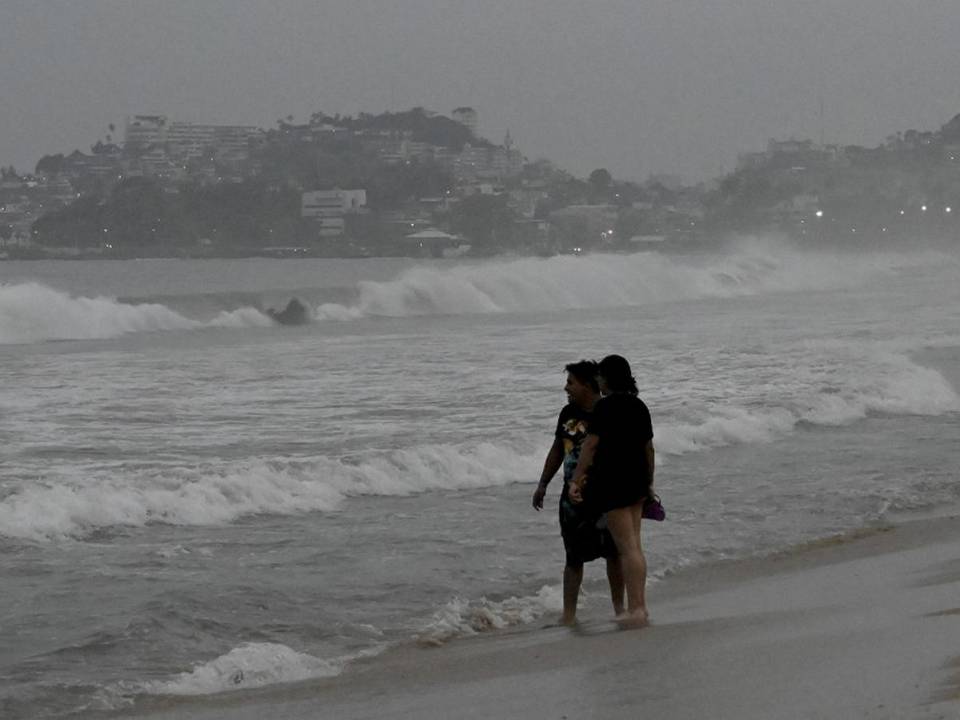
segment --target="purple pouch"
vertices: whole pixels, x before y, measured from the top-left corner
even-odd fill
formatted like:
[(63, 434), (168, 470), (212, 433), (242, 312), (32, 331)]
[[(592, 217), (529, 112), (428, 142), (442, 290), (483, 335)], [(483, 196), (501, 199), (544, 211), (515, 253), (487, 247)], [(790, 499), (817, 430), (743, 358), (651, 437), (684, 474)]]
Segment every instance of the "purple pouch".
[(656, 521), (664, 521), (666, 516), (665, 510), (658, 496), (652, 495), (645, 500), (642, 511), (642, 518), (649, 519)]

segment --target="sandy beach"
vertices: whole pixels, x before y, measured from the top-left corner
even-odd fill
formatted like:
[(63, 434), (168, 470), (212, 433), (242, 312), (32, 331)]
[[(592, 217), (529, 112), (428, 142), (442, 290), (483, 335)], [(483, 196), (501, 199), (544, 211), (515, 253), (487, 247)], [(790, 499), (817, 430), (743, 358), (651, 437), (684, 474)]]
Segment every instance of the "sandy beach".
[(817, 543), (763, 559), (720, 563), (679, 573), (650, 586), (651, 627), (623, 632), (601, 616), (600, 608), (582, 618), (580, 628), (526, 628), (491, 633), (437, 647), (404, 647), (375, 659), (356, 663), (334, 679), (184, 701), (178, 700), (145, 716), (160, 718), (457, 718), (757, 718), (959, 718), (960, 706), (960, 517), (945, 517), (883, 527)]

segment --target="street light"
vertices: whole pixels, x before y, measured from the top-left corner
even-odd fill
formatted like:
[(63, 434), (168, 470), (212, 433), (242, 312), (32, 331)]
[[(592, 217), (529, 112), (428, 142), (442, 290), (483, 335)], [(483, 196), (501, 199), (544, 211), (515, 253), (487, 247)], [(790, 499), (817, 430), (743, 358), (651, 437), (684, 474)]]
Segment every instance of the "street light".
[(823, 211), (821, 210), (817, 210), (815, 213), (816, 217), (821, 218), (823, 217)]

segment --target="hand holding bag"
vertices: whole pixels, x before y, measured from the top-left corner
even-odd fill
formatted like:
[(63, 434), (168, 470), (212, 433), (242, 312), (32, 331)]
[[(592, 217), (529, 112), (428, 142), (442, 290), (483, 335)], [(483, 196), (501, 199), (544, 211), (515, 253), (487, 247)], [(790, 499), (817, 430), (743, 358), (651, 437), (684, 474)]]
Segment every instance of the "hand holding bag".
[(645, 499), (642, 510), (642, 518), (649, 519), (656, 521), (664, 521), (666, 516), (665, 510), (658, 496), (652, 493)]

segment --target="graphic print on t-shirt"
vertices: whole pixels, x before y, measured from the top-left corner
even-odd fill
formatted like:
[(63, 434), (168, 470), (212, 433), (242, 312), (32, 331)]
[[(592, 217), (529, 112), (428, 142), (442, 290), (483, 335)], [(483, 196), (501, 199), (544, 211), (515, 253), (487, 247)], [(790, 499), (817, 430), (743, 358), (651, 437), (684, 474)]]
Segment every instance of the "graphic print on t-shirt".
[(569, 403), (561, 412), (558, 421), (556, 434), (562, 441), (564, 449), (563, 472), (564, 483), (567, 484), (571, 481), (579, 459), (582, 444), (587, 435), (590, 416), (589, 412)]

